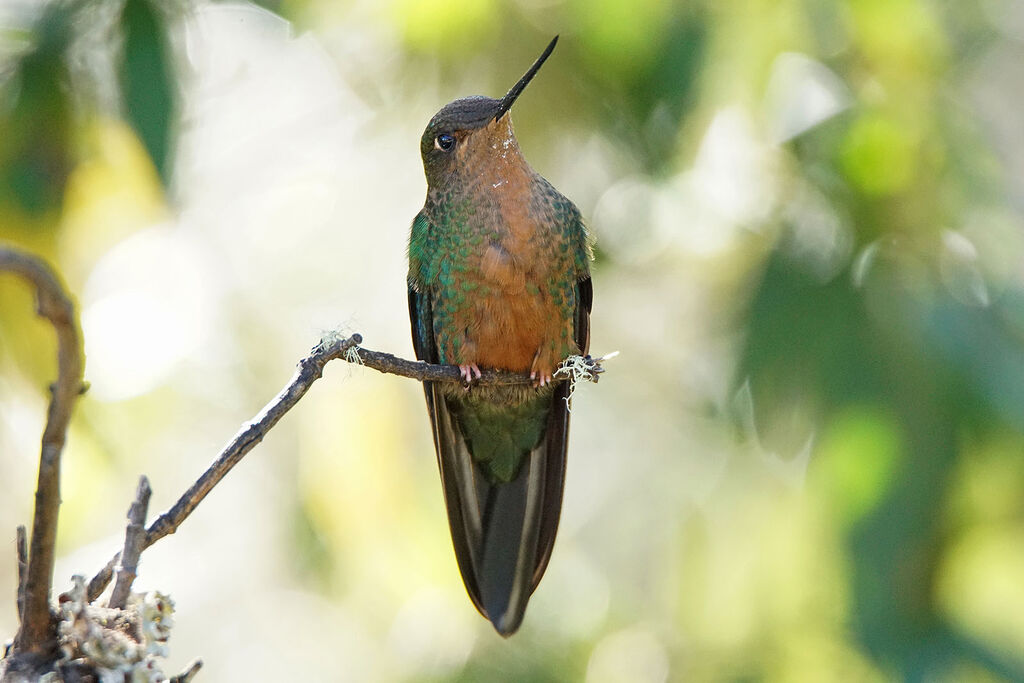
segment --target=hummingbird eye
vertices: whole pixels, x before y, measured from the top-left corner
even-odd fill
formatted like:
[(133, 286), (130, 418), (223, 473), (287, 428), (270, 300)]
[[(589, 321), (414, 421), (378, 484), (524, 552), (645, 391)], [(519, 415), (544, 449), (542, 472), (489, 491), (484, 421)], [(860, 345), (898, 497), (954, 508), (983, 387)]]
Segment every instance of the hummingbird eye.
[(444, 133), (437, 136), (435, 140), (435, 148), (445, 151), (449, 151), (455, 146), (455, 137), (450, 134)]

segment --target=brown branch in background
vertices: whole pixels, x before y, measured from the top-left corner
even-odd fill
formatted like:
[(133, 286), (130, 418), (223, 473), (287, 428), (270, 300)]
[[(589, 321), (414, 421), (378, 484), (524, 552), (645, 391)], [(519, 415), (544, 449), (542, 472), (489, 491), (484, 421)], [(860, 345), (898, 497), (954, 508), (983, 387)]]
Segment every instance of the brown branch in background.
[(136, 577), (137, 566), (146, 536), (145, 522), (151, 491), (150, 485), (146, 476), (141, 476), (139, 482), (135, 500), (129, 508), (124, 547), (120, 555), (121, 560), (117, 569), (117, 577), (108, 606), (112, 608), (121, 609), (125, 607), (129, 596), (132, 584)]
[(36, 312), (51, 322), (56, 333), (58, 367), (57, 380), (52, 389), (46, 424), (42, 439), (33, 524), (24, 594), (24, 604), (21, 623), (14, 645), (14, 650), (42, 653), (54, 645), (49, 602), (55, 556), (56, 532), (60, 501), (59, 479), (61, 455), (74, 402), (81, 392), (84, 364), (78, 320), (72, 303), (56, 275), (42, 260), (26, 252), (8, 247), (0, 247), (0, 271), (14, 272), (36, 288)]
[(23, 617), (25, 593), (25, 587), (27, 579), (28, 558), (27, 539), (26, 528), (22, 525), (18, 525), (16, 532), (17, 572), (18, 577), (17, 600), (17, 611), (20, 623)]
[(87, 587), (87, 602), (92, 603), (98, 598), (109, 583), (113, 575), (115, 568), (120, 561), (121, 552), (117, 552), (107, 563), (90, 581)]

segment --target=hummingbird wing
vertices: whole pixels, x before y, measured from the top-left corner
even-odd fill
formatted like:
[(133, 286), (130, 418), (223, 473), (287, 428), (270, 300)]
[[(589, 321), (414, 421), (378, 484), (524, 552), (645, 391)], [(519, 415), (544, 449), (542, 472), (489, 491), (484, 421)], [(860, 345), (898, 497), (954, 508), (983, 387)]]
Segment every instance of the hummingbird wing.
[[(538, 585), (546, 569), (553, 547), (559, 521), (566, 464), (569, 422), (568, 399), (569, 386), (567, 382), (563, 382), (556, 387), (548, 419), (548, 424), (543, 444), (547, 450), (545, 459), (547, 467), (545, 506), (541, 514), (542, 520), (538, 542), (538, 552), (531, 591)], [(586, 355), (589, 351), (590, 331), (590, 317), (593, 295), (591, 278), (587, 275), (576, 283), (575, 340), (582, 354)]]
[[(482, 522), (479, 505), (469, 503), (476, 498), (474, 480), (478, 475), (465, 441), (456, 425), (448, 405), (435, 382), (424, 381), (423, 385), (447, 510), (447, 514), (458, 565), (468, 593), (477, 609), (486, 616), (480, 598), (480, 590), (476, 581), (473, 560), (480, 546)], [(439, 359), (433, 331), (433, 316), (429, 293), (417, 291), (411, 284), (408, 291), (408, 302), (414, 349), (417, 359), (430, 363), (438, 363)]]
[[(440, 387), (428, 380), (424, 387), (456, 559), (468, 593), (479, 612), (492, 621), (497, 631), (506, 637), (518, 630), (530, 596), (543, 575), (551, 555), (559, 521), (564, 486), (569, 419), (567, 382), (559, 384), (546, 402), (546, 425), (542, 437), (511, 482), (495, 482), (485, 474), (472, 456), (458, 416), (459, 407), (443, 394)], [(421, 291), (411, 283), (407, 293), (414, 348), (418, 359), (433, 363), (439, 363), (429, 291)], [(583, 354), (588, 351), (592, 286), (588, 275), (576, 282), (575, 339)]]

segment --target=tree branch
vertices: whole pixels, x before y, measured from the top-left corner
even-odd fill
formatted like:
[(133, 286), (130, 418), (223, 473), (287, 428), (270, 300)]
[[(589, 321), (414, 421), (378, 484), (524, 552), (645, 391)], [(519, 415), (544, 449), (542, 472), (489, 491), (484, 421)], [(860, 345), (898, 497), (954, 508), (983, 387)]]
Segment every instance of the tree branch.
[[(200, 477), (178, 500), (173, 506), (159, 516), (148, 528), (141, 550), (147, 548), (163, 537), (173, 533), (207, 495), (224, 477), (302, 397), (313, 383), (322, 376), (324, 367), (329, 361), (340, 358), (389, 374), (425, 381), (464, 383), (458, 367), (410, 361), (393, 355), (360, 347), (362, 336), (356, 333), (348, 337), (333, 336), (326, 338), (311, 351), (310, 355), (300, 361), (292, 378), (282, 391), (251, 421), (244, 426)], [(473, 385), (531, 384), (532, 380), (525, 374), (485, 369), (481, 378), (474, 380)], [(88, 601), (96, 600), (109, 583), (119, 558), (116, 554), (88, 583)], [(602, 371), (601, 360), (587, 357), (580, 360), (590, 373), (587, 378), (594, 382)]]
[(47, 419), (42, 439), (33, 524), (24, 594), (24, 606), (20, 628), (15, 640), (14, 651), (44, 652), (54, 644), (49, 603), (55, 555), (56, 532), (60, 501), (59, 479), (61, 455), (74, 402), (81, 392), (84, 365), (78, 321), (73, 305), (56, 275), (42, 260), (26, 252), (9, 247), (0, 247), (0, 271), (10, 271), (27, 280), (36, 290), (37, 313), (51, 322), (57, 335), (58, 378), (52, 389)]
[[(411, 361), (390, 354), (357, 347), (352, 354), (345, 358), (351, 362), (356, 362), (385, 374), (392, 374), (422, 381), (439, 381), (466, 384), (458, 366), (430, 364), (420, 361)], [(481, 378), (473, 380), (472, 386), (519, 385), (531, 385), (534, 381), (526, 374), (490, 369), (483, 369)], [(595, 359), (587, 355), (583, 361), (590, 369), (594, 376), (590, 381), (596, 381), (596, 376), (604, 371), (600, 363), (602, 358)]]
[(356, 334), (351, 337), (316, 347), (310, 355), (300, 361), (291, 381), (255, 418), (242, 428), (203, 474), (176, 503), (149, 526), (144, 547), (148, 547), (164, 536), (174, 533), (178, 527), (212, 489), (266, 434), (305, 394), (313, 383), (322, 376), (324, 366), (331, 360), (342, 357), (361, 341), (361, 336)]
[[(355, 351), (357, 358), (346, 358), (351, 362), (355, 362), (385, 374), (392, 374), (421, 381), (438, 381), (464, 384), (465, 382), (458, 367), (453, 365), (436, 365), (418, 361), (412, 361), (386, 353), (358, 347)], [(472, 383), (476, 386), (529, 384), (533, 381), (525, 374), (489, 369), (483, 369), (481, 377)]]
[(121, 558), (117, 572), (117, 579), (108, 606), (112, 608), (121, 609), (125, 606), (130, 593), (131, 586), (136, 576), (137, 566), (146, 535), (145, 522), (151, 491), (148, 479), (141, 475), (135, 500), (129, 508), (124, 548), (120, 554)]
[(120, 561), (121, 553), (119, 550), (108, 562), (90, 581), (87, 586), (87, 594), (86, 603), (93, 603), (102, 593), (111, 580), (115, 569)]
[[(350, 337), (319, 345), (305, 358), (300, 361), (293, 377), (285, 387), (253, 420), (246, 424), (224, 448), (214, 461), (199, 478), (178, 500), (174, 505), (152, 522), (146, 531), (140, 552), (168, 534), (174, 533), (180, 525), (194, 510), (212, 489), (266, 434), (305, 394), (313, 383), (322, 376), (324, 366), (331, 360), (343, 357), (362, 340), (361, 335), (355, 334)], [(110, 580), (117, 561), (116, 556), (89, 582), (88, 596), (91, 600), (98, 597)]]
[(171, 678), (169, 683), (189, 683), (203, 666), (203, 662), (199, 659), (194, 659), (185, 670)]

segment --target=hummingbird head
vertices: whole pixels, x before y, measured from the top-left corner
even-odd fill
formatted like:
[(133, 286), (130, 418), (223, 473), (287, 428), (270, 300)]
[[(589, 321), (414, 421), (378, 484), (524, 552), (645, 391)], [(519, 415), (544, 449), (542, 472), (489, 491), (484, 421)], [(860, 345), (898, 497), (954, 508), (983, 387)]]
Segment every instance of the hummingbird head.
[(507, 152), (514, 139), (509, 119), (505, 115), (554, 49), (559, 36), (555, 37), (523, 76), (500, 100), (482, 96), (472, 96), (458, 99), (446, 105), (433, 116), (426, 128), (421, 139), (421, 153), (429, 186), (438, 185), (466, 162), (468, 150), (493, 149), (498, 153)]

